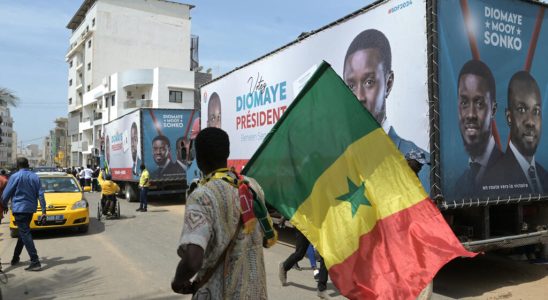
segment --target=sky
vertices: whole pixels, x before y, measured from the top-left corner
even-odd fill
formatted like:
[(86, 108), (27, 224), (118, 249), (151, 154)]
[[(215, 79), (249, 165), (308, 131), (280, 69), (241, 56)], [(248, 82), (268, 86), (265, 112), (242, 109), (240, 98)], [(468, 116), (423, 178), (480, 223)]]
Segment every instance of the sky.
[[(0, 0), (0, 86), (10, 89), (21, 99), (19, 107), (11, 109), (14, 120), (14, 128), (18, 135), (18, 141), (25, 145), (33, 143), (42, 144), (42, 140), (54, 126), (54, 120), (58, 117), (66, 117), (67, 111), (68, 66), (64, 58), (68, 48), (68, 41), (71, 31), (65, 27), (84, 0)], [(255, 1), (243, 0), (231, 1), (209, 0), (189, 0), (180, 2), (195, 5), (191, 12), (192, 21), (191, 32), (200, 38), (199, 51), (200, 65), (204, 66), (204, 70), (211, 68), (215, 77), (223, 74), (243, 64), (259, 57), (296, 39), (300, 33), (317, 29), (327, 24), (370, 4), (373, 0), (333, 0), (329, 1), (301, 0)]]
[[(58, 117), (67, 117), (68, 64), (64, 61), (71, 31), (65, 27), (84, 0), (0, 0), (0, 86), (10, 89), (20, 98), (20, 104), (11, 110), (14, 121), (14, 129), (17, 133), (19, 145), (37, 144), (42, 145), (43, 139), (54, 126), (54, 120)], [(196, 6), (191, 11), (191, 32), (200, 38), (199, 51), (200, 65), (204, 66), (204, 70), (211, 67), (214, 77), (218, 76), (267, 53), (295, 39), (300, 33), (317, 29), (371, 3), (372, 0), (323, 1), (319, 6), (318, 1), (308, 0), (291, 1), (281, 0), (272, 2), (240, 0), (236, 1), (200, 0), (202, 1), (178, 1)]]

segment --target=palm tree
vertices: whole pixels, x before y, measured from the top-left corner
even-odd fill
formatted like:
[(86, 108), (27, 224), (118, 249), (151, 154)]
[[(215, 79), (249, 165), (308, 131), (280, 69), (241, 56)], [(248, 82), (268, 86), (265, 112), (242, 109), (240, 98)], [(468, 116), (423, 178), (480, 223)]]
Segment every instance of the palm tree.
[(12, 106), (14, 107), (18, 105), (19, 99), (13, 92), (6, 88), (0, 87), (0, 104), (6, 103), (8, 106)]

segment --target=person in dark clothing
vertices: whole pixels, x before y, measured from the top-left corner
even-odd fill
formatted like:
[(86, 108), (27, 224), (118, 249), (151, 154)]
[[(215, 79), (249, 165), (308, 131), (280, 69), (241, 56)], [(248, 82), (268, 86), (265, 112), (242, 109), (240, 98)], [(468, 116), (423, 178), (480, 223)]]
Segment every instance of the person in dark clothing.
[[(296, 229), (296, 247), (295, 252), (290, 255), (285, 261), (280, 263), (279, 268), (279, 279), (284, 287), (287, 283), (287, 272), (299, 261), (304, 258), (305, 255), (310, 244), (309, 240), (300, 231)], [(317, 287), (317, 295), (322, 299), (329, 299), (326, 289), (327, 288), (328, 272), (322, 257), (320, 255), (320, 266), (318, 282)]]
[(30, 224), (37, 209), (37, 203), (36, 199), (39, 199), (42, 212), (42, 218), (46, 218), (46, 204), (39, 177), (33, 172), (29, 170), (28, 160), (23, 157), (17, 158), (17, 166), (19, 170), (11, 176), (5, 189), (2, 195), (2, 200), (4, 208), (3, 212), (5, 215), (8, 211), (8, 202), (11, 198), (11, 209), (19, 232), (19, 236), (11, 263), (12, 266), (18, 264), (20, 260), (20, 255), (24, 246), (26, 248), (31, 260), (31, 264), (24, 270), (35, 271), (41, 271), (41, 266), (37, 252), (32, 237), (30, 230)]

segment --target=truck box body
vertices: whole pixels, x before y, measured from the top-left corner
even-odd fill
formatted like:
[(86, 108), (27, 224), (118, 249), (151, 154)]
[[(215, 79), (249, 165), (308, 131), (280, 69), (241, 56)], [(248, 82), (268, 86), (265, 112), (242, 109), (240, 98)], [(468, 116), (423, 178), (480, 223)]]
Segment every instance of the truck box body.
[[(543, 13), (548, 5), (526, 1), (504, 0), (497, 1), (480, 0), (386, 0), (377, 2), (315, 31), (301, 35), (297, 40), (217, 78), (201, 87), (202, 106), (201, 127), (219, 126), (230, 134), (231, 144), (229, 164), (239, 170), (250, 159), (272, 127), (291, 103), (315, 68), (323, 60), (328, 62), (376, 119), (404, 155), (417, 155), (430, 162), (419, 172), (419, 179), (443, 212), (455, 232), (471, 250), (546, 242), (548, 218), (548, 149), (548, 130), (542, 130), (542, 115), (547, 113), (548, 84), (548, 15)], [(520, 164), (508, 165), (511, 144), (528, 153), (519, 157), (534, 158), (536, 173), (533, 179), (525, 175)], [(523, 71), (515, 81), (513, 104), (508, 106), (510, 80), (518, 71)], [(502, 245), (499, 238), (520, 241)], [(481, 162), (479, 170), (474, 162)], [(510, 139), (510, 133), (519, 138)]]
[(131, 188), (136, 192), (136, 185), (140, 177), (140, 164), (144, 163), (150, 174), (151, 190), (158, 193), (183, 192), (186, 187), (186, 172), (188, 165), (188, 148), (193, 120), (199, 117), (195, 110), (172, 109), (138, 109), (104, 125), (105, 147), (104, 155), (108, 164), (113, 180)]

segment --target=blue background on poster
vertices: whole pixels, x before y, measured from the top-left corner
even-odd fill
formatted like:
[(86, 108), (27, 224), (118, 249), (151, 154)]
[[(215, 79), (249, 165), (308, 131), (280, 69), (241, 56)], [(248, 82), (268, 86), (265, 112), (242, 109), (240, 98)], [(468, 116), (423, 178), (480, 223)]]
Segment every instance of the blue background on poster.
[[(160, 133), (168, 138), (170, 142), (170, 153), (171, 161), (175, 162), (177, 155), (177, 141), (184, 136), (186, 129), (192, 125), (192, 120), (190, 120), (192, 114), (192, 110), (166, 109), (144, 109), (142, 112), (142, 117), (143, 125), (142, 129), (143, 133), (143, 155), (145, 164), (151, 176), (151, 180), (167, 179), (172, 180), (180, 180), (185, 178), (181, 176), (171, 176), (168, 178), (157, 178), (154, 174), (158, 167), (153, 157), (152, 144), (152, 140)], [(151, 113), (153, 114), (157, 122), (155, 126)], [(199, 113), (194, 113), (193, 119), (199, 117)], [(187, 135), (190, 135), (190, 130), (189, 128)]]
[[(496, 1), (480, 0), (468, 0), (475, 36), (481, 60), (489, 66), (495, 78), (498, 108), (496, 114), (496, 120), (503, 152), (508, 144), (509, 129), (505, 117), (505, 110), (507, 106), (507, 89), (509, 80), (514, 73), (524, 69), (526, 59), (537, 16), (541, 6), (514, 0), (500, 0)], [(468, 165), (468, 155), (464, 148), (458, 124), (457, 105), (457, 78), (461, 67), (469, 60), (473, 58), (467, 35), (463, 16), (459, 0), (445, 0), (439, 2), (439, 61), (441, 150), (442, 190), (447, 202), (452, 202), (456, 197), (455, 184)], [(486, 17), (485, 7), (496, 9), (521, 15), (523, 24), (517, 25), (513, 34), (508, 34), (521, 40), (521, 49), (518, 51), (485, 43), (484, 31), (492, 31), (486, 28), (487, 22), (494, 19)], [(542, 114), (546, 118), (548, 91), (548, 24), (548, 13), (545, 12), (532, 66), (530, 72), (539, 85), (542, 101)], [(548, 120), (544, 118), (542, 133), (535, 157), (536, 162), (546, 168), (548, 167)], [(521, 31), (519, 35), (517, 29)]]

